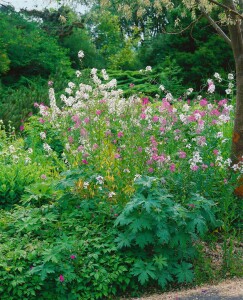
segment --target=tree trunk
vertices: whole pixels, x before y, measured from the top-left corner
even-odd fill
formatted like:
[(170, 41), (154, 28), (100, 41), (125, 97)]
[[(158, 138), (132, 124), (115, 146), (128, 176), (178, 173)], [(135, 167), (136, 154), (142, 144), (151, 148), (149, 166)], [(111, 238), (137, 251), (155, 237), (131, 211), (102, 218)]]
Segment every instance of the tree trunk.
[(243, 52), (236, 60), (235, 62), (236, 66), (236, 107), (234, 123), (234, 127), (232, 143), (232, 157), (233, 163), (238, 163), (236, 162), (242, 161), (243, 163)]
[[(239, 161), (243, 161), (243, 33), (242, 20), (234, 14), (229, 11), (226, 11), (227, 17), (233, 21), (228, 24), (233, 54), (235, 62), (236, 74), (236, 109), (235, 114), (233, 135), (232, 142), (232, 155), (231, 155), (233, 163), (238, 163)], [(233, 0), (224, 0), (222, 3), (233, 10), (236, 10)], [(240, 0), (240, 5), (243, 5), (243, 0)]]

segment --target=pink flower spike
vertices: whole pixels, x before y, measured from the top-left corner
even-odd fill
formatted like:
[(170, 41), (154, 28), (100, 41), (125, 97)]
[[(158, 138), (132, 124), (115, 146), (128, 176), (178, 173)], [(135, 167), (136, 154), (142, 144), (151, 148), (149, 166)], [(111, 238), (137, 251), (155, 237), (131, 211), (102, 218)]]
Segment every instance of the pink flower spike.
[(142, 105), (147, 105), (149, 103), (149, 99), (147, 98), (142, 98)]
[(218, 103), (219, 106), (225, 106), (223, 105), (227, 104), (227, 99), (222, 99), (224, 100), (220, 100)]
[(61, 275), (59, 277), (60, 282), (64, 282), (64, 277), (65, 276)]
[(41, 124), (45, 123), (45, 120), (42, 118), (40, 118), (39, 121)]
[(159, 117), (158, 116), (154, 116), (152, 120), (154, 121), (152, 122), (158, 122), (159, 121)]
[(70, 255), (70, 257), (72, 260), (76, 259), (76, 255)]
[(154, 169), (153, 168), (149, 168), (148, 171), (149, 173), (153, 173)]
[(146, 114), (142, 113), (140, 116), (141, 119), (145, 119), (146, 118)]
[(71, 136), (69, 136), (68, 139), (69, 143), (73, 143), (74, 142), (74, 138)]
[(21, 130), (19, 131), (23, 131), (24, 129), (24, 125), (21, 125), (19, 129)]
[(119, 137), (117, 138), (120, 138), (124, 136), (123, 132), (118, 132), (117, 136)]
[(202, 99), (199, 103), (201, 107), (202, 106), (203, 107), (207, 105), (208, 103), (206, 99)]
[(88, 161), (85, 159), (83, 159), (82, 162), (84, 164), (88, 164)]
[(194, 171), (196, 171), (200, 168), (196, 165), (192, 165), (194, 166), (191, 166), (191, 170)]
[(216, 150), (213, 150), (214, 155), (218, 155), (219, 151), (220, 150), (214, 149)]
[(170, 170), (171, 172), (175, 172), (176, 166), (175, 168), (175, 164), (172, 163), (170, 166)]
[(101, 110), (97, 110), (96, 113), (96, 115), (101, 115)]
[(179, 158), (183, 158), (182, 159), (186, 158), (186, 152), (182, 151), (179, 151)]

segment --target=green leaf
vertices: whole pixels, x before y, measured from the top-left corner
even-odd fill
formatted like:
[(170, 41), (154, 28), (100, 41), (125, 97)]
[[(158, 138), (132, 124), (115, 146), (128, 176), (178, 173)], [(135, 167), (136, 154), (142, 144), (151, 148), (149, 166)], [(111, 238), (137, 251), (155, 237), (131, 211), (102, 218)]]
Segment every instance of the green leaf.
[(173, 281), (173, 277), (171, 275), (168, 271), (164, 271), (164, 269), (158, 277), (158, 283), (163, 289), (168, 283), (169, 282)]
[(176, 276), (178, 281), (178, 283), (188, 282), (192, 282), (193, 278), (194, 278), (194, 274), (192, 270), (191, 271), (192, 265), (192, 264), (184, 262), (182, 262), (182, 263), (175, 268), (174, 267), (173, 274), (177, 275)]
[(153, 259), (154, 263), (158, 268), (160, 270), (165, 269), (163, 268), (168, 266), (167, 259), (168, 258), (166, 258), (161, 255), (155, 255)]
[(138, 279), (139, 281), (142, 285), (146, 283), (149, 279), (150, 278), (155, 279), (156, 277), (155, 271), (156, 269), (152, 263), (146, 263), (141, 260), (138, 260), (134, 265), (131, 272), (133, 275), (138, 276)]
[(157, 237), (159, 238), (159, 242), (162, 243), (168, 243), (169, 239), (170, 239), (170, 235), (169, 231), (165, 228), (159, 228), (156, 233)]
[(150, 244), (154, 242), (154, 234), (153, 236), (152, 232), (143, 232), (136, 234), (136, 236), (135, 241), (137, 245), (141, 248), (143, 248), (148, 244)]
[(134, 236), (126, 232), (124, 233), (120, 233), (118, 237), (115, 240), (115, 241), (118, 245), (117, 244), (118, 248), (129, 247), (131, 246), (131, 242)]

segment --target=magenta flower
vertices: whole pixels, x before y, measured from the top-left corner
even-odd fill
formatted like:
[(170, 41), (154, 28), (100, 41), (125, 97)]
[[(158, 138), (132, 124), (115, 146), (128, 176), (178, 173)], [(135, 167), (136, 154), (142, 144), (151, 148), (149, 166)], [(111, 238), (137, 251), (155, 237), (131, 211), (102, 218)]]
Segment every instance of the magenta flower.
[(148, 169), (149, 174), (150, 173), (153, 173), (154, 169), (152, 167)]
[(149, 103), (149, 99), (147, 98), (142, 98), (142, 105), (147, 105)]
[(187, 154), (186, 156), (186, 152), (182, 151), (179, 151), (179, 158), (183, 158), (182, 159), (186, 158)]
[(217, 109), (213, 109), (210, 113), (211, 115), (218, 116), (220, 115), (220, 113)]
[(190, 167), (192, 171), (196, 171), (200, 168), (196, 165), (194, 165)]
[(84, 121), (86, 124), (89, 123), (90, 120), (89, 117), (86, 117), (84, 120)]
[(21, 125), (19, 129), (21, 130), (19, 131), (23, 131), (24, 129), (24, 125)]
[(216, 150), (213, 150), (214, 155), (216, 155), (216, 157), (219, 153), (219, 150), (215, 149)]
[(145, 119), (146, 118), (146, 114), (143, 113), (140, 115), (141, 119)]
[(218, 103), (219, 106), (225, 106), (223, 105), (227, 104), (227, 99), (222, 99), (224, 100), (220, 100)]
[(65, 276), (61, 275), (59, 277), (60, 282), (64, 282), (64, 277)]
[(152, 122), (158, 122), (159, 121), (159, 117), (158, 116), (154, 116), (152, 120), (154, 121)]
[(114, 157), (117, 159), (120, 158), (120, 154), (116, 153), (115, 153)]
[(95, 149), (99, 148), (99, 145), (95, 143), (92, 148), (93, 150), (97, 150)]
[(84, 148), (85, 147), (81, 145), (77, 148), (78, 152), (82, 152), (82, 151)]
[(117, 136), (119, 137), (117, 138), (120, 138), (124, 136), (123, 132), (118, 132)]
[(202, 169), (204, 170), (208, 168), (208, 165), (204, 164), (202, 164)]
[(45, 123), (45, 120), (42, 118), (40, 118), (39, 121), (41, 124)]
[(88, 161), (85, 159), (83, 159), (82, 162), (84, 164), (88, 164)]
[(76, 255), (72, 255), (74, 254), (70, 255), (70, 257), (72, 260), (76, 259)]
[(201, 107), (202, 106), (203, 107), (207, 105), (208, 103), (206, 99), (202, 99), (199, 103)]
[(74, 138), (71, 136), (69, 136), (68, 139), (69, 143), (73, 143), (74, 142)]
[(170, 166), (170, 170), (171, 172), (175, 172), (176, 167), (175, 164), (172, 163)]
[(101, 115), (101, 110), (97, 110), (96, 113), (96, 115)]

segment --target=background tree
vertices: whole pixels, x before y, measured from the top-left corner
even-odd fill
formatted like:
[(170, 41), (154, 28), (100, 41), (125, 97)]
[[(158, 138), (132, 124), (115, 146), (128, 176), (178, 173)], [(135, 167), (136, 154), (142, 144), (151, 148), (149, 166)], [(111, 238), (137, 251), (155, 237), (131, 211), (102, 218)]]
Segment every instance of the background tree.
[[(234, 131), (232, 147), (232, 158), (234, 162), (238, 161), (242, 161), (243, 153), (243, 22), (242, 24), (243, 17), (242, 13), (243, 7), (243, 0), (223, 0), (219, 1), (215, 0), (186, 0), (182, 1), (172, 0), (148, 0), (144, 1), (138, 0), (132, 2), (128, 0), (122, 1), (114, 1), (100, 0), (99, 2), (102, 7), (112, 7), (127, 19), (132, 19), (134, 12), (138, 18), (141, 19), (146, 15), (146, 11), (155, 9), (156, 13), (160, 16), (166, 15), (168, 11), (175, 11), (179, 14), (175, 19), (175, 26), (180, 25), (180, 20), (187, 15), (187, 11), (190, 11), (194, 23), (202, 16), (204, 16), (214, 28), (217, 32), (231, 48), (233, 53), (235, 63), (236, 75), (236, 87), (237, 91), (236, 100), (236, 110), (234, 126)], [(217, 12), (217, 17), (220, 23), (212, 17), (215, 16), (215, 12)], [(226, 24), (229, 34), (228, 36), (224, 29)]]

